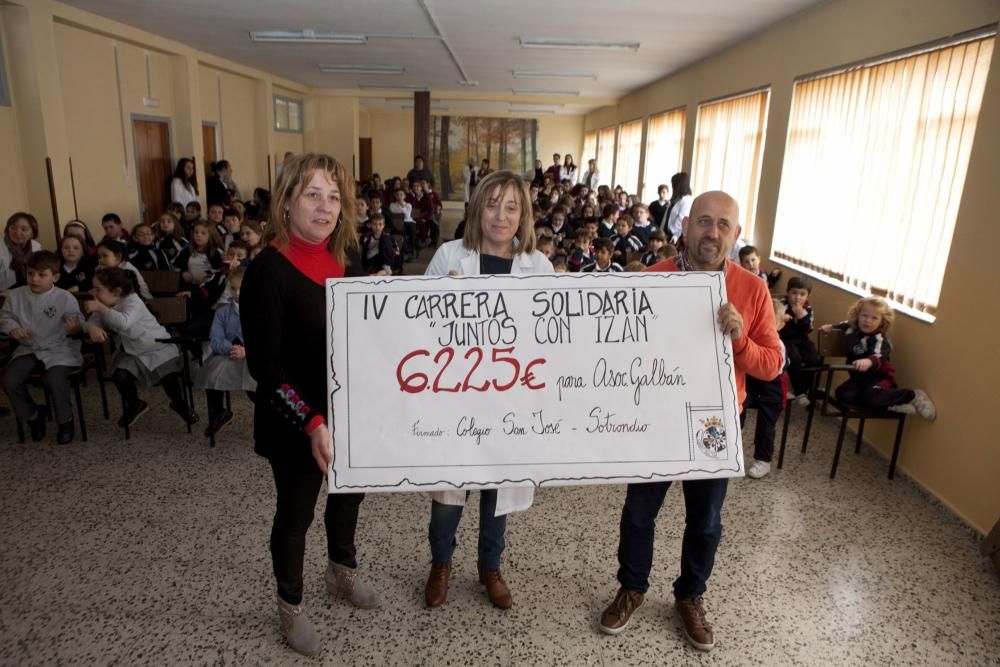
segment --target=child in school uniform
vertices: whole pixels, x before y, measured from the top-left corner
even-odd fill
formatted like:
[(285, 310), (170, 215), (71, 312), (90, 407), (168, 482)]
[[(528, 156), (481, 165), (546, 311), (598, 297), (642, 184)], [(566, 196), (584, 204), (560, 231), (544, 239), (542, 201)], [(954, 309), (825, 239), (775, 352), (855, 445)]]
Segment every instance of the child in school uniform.
[(242, 240), (234, 240), (226, 251), (222, 262), (218, 268), (208, 272), (197, 286), (191, 285), (177, 295), (188, 297), (188, 320), (179, 328), (184, 336), (204, 337), (209, 335), (217, 304), (229, 300), (226, 291), (228, 274), (248, 261), (249, 249)]
[(220, 431), (234, 417), (224, 406), (224, 391), (246, 391), (252, 401), (256, 383), (251, 376), (246, 363), (239, 307), (239, 298), (244, 272), (243, 267), (236, 267), (229, 272), (227, 280), (229, 300), (215, 310), (210, 335), (210, 354), (203, 363), (195, 382), (195, 386), (206, 391), (209, 416), (209, 423), (204, 436), (209, 437)]
[(107, 213), (102, 218), (102, 227), (105, 233), (104, 240), (113, 240), (128, 244), (131, 239), (129, 233), (125, 228), (121, 219), (116, 213)]
[(596, 239), (593, 244), (594, 252), (594, 261), (583, 268), (582, 272), (597, 272), (595, 273), (608, 272), (610, 273), (623, 271), (621, 265), (611, 260), (614, 248), (611, 239)]
[[(785, 405), (786, 384), (784, 372), (788, 365), (783, 345), (783, 371), (771, 380), (763, 380), (747, 375), (746, 380), (746, 390), (747, 396), (740, 419), (742, 428), (746, 415), (746, 408), (751, 406), (757, 408), (757, 413), (754, 440), (754, 460), (747, 469), (747, 474), (750, 478), (758, 479), (767, 475), (770, 471), (773, 454), (777, 419)], [(788, 316), (785, 311), (785, 304), (776, 299), (771, 299), (774, 310), (775, 322), (779, 335), (788, 320)]]
[(627, 264), (633, 253), (640, 252), (645, 246), (643, 240), (637, 235), (633, 233), (634, 226), (634, 222), (632, 218), (625, 214), (621, 214), (615, 224), (615, 233), (610, 239), (613, 245), (613, 251), (612, 260), (622, 265)]
[(221, 248), (222, 243), (212, 225), (203, 221), (192, 224), (190, 244), (180, 252), (175, 263), (176, 268), (182, 272), (182, 281), (189, 286), (197, 286), (204, 280), (209, 273), (221, 268), (223, 258)]
[(169, 337), (168, 332), (155, 318), (135, 292), (135, 285), (127, 271), (118, 267), (100, 269), (94, 276), (93, 300), (84, 301), (82, 305), (89, 318), (84, 326), (90, 341), (103, 344), (112, 333), (118, 340), (118, 348), (111, 361), (112, 379), (121, 396), (124, 410), (117, 424), (121, 427), (132, 426), (148, 409), (149, 405), (138, 396), (139, 388), (159, 382), (170, 402), (170, 408), (189, 424), (197, 423), (198, 415), (187, 405), (183, 395), (181, 381), (181, 361), (176, 346), (156, 341)]
[(371, 215), (368, 224), (368, 231), (362, 236), (361, 245), (365, 272), (372, 276), (380, 271), (384, 271), (386, 275), (391, 275), (394, 267), (396, 266), (399, 253), (397, 245), (391, 235), (385, 233), (385, 220), (380, 212), (376, 212)]
[(136, 291), (144, 302), (152, 299), (152, 294), (138, 269), (127, 260), (127, 247), (124, 243), (106, 238), (99, 243), (97, 252), (98, 268), (120, 268), (129, 272), (135, 283)]
[(257, 252), (261, 249), (261, 241), (263, 234), (263, 230), (260, 224), (257, 220), (249, 219), (244, 219), (241, 225), (240, 235), (243, 242), (247, 244), (249, 254), (251, 258)]
[(750, 245), (744, 245), (738, 249), (737, 254), (738, 260), (742, 267), (766, 281), (769, 289), (773, 287), (781, 277), (782, 273), (781, 269), (774, 269), (770, 272), (764, 271), (761, 267), (760, 257), (758, 249), (754, 246)]
[(787, 281), (786, 294), (782, 299), (787, 315), (786, 325), (778, 332), (786, 349), (789, 363), (789, 375), (796, 404), (802, 407), (808, 406), (810, 402), (808, 394), (811, 389), (815, 373), (803, 370), (804, 367), (815, 366), (820, 362), (819, 354), (810, 337), (813, 327), (813, 309), (808, 301), (812, 286), (812, 282), (803, 277), (793, 276)]
[(237, 240), (241, 240), (241, 231), (242, 221), (239, 212), (233, 208), (229, 208), (224, 211), (220, 235), (223, 241), (223, 250), (227, 249), (232, 241)]
[(132, 241), (129, 247), (128, 258), (129, 263), (139, 271), (170, 271), (170, 263), (156, 245), (154, 232), (151, 226), (141, 222), (132, 229)]
[(417, 232), (417, 222), (412, 218), (413, 205), (407, 201), (407, 194), (403, 189), (399, 189), (394, 192), (394, 200), (390, 205), (391, 214), (403, 215), (404, 231), (404, 245), (403, 252), (405, 256), (414, 256), (417, 252), (416, 238)]
[(926, 392), (920, 389), (906, 389), (898, 387), (890, 357), (892, 345), (886, 336), (894, 319), (894, 312), (885, 300), (879, 297), (867, 297), (859, 300), (849, 309), (846, 320), (837, 324), (825, 324), (820, 329), (826, 332), (836, 329), (844, 330), (846, 338), (847, 362), (853, 366), (848, 379), (836, 388), (836, 398), (846, 403), (910, 414), (915, 413), (928, 420), (936, 418), (936, 407)]
[(577, 229), (574, 249), (569, 255), (567, 261), (567, 266), (570, 272), (580, 272), (586, 266), (593, 262), (590, 231), (587, 228)]
[(81, 313), (77, 301), (69, 292), (55, 286), (59, 273), (59, 260), (55, 253), (43, 250), (33, 253), (27, 260), (27, 284), (10, 291), (0, 311), (0, 332), (11, 337), (17, 345), (3, 373), (2, 382), (20, 421), (29, 424), (32, 440), (38, 442), (44, 438), (46, 430), (46, 416), (31, 399), (27, 387), (28, 378), (38, 370), (43, 370), (43, 381), (51, 396), (57, 425), (57, 444), (67, 444), (74, 439), (74, 425), (70, 395), (69, 372), (82, 364), (80, 341), (69, 336), (80, 331)]
[(64, 235), (60, 245), (59, 261), (60, 259), (59, 274), (56, 286), (73, 294), (83, 294), (90, 290), (92, 278), (96, 269), (96, 257), (86, 252), (84, 242), (76, 236)]
[(176, 262), (180, 254), (188, 245), (188, 241), (182, 236), (182, 230), (177, 218), (172, 213), (164, 213), (157, 222), (155, 230), (157, 236), (156, 247), (165, 257), (171, 270), (177, 270)]
[(657, 254), (658, 250), (667, 245), (667, 240), (666, 235), (661, 229), (654, 229), (650, 232), (647, 250), (642, 255), (640, 260), (646, 267), (651, 266), (659, 261)]

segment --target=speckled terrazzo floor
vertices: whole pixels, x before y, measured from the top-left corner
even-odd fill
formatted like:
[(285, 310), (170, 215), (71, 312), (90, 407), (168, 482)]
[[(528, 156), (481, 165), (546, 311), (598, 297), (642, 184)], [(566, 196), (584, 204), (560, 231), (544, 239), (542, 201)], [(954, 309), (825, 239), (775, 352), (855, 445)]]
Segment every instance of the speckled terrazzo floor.
[[(267, 546), (273, 499), (268, 467), (251, 450), (248, 403), (236, 399), (237, 419), (212, 451), (199, 435), (188, 435), (159, 392), (147, 392), (155, 409), (138, 424), (131, 442), (96, 414), (97, 396), (89, 394), (91, 443), (59, 447), (49, 443), (18, 445), (12, 418), (0, 419), (0, 664), (306, 664), (549, 665), (687, 664), (768, 665), (998, 664), (1000, 653), (1000, 578), (978, 553), (975, 536), (903, 479), (885, 480), (886, 462), (870, 450), (845, 454), (837, 480), (827, 479), (835, 432), (832, 424), (820, 423), (807, 455), (789, 454), (785, 468), (760, 481), (735, 480), (724, 509), (725, 532), (706, 600), (718, 647), (706, 656), (686, 646), (671, 608), (670, 583), (676, 574), (683, 518), (680, 489), (672, 490), (659, 522), (657, 555), (650, 594), (626, 634), (610, 638), (597, 632), (597, 616), (615, 592), (617, 525), (624, 489), (616, 486), (551, 489), (538, 493), (533, 510), (510, 518), (504, 569), (516, 606), (505, 614), (490, 607), (475, 580), (475, 510), (462, 523), (450, 597), (444, 608), (425, 610), (421, 593), (429, 559), (426, 538), (429, 500), (418, 494), (374, 495), (363, 504), (358, 535), (362, 571), (376, 583), (386, 603), (377, 611), (362, 612), (327, 597), (323, 589), (324, 544), (320, 525), (309, 536), (305, 598), (326, 642), (317, 660), (298, 658), (285, 647), (277, 632)], [(802, 432), (798, 416), (793, 421), (793, 439)]]

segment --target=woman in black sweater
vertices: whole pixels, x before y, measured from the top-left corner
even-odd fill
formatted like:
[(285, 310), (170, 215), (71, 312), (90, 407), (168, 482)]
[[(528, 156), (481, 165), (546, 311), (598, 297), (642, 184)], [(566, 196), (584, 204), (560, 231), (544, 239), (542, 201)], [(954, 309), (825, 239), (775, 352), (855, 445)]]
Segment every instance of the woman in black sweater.
[[(270, 545), (277, 588), (280, 626), (291, 648), (312, 656), (320, 650), (320, 638), (305, 614), (302, 600), (305, 539), (325, 474), (333, 458), (330, 431), (327, 422), (325, 279), (364, 274), (356, 238), (353, 182), (342, 165), (328, 155), (302, 154), (286, 163), (275, 190), (271, 217), (261, 251), (246, 272), (241, 292), (240, 308), (249, 371), (257, 382), (254, 418), (255, 451), (269, 460), (275, 481), (277, 504)], [(327, 591), (349, 599), (356, 606), (369, 609), (380, 604), (377, 594), (357, 576), (354, 539), (358, 510), (364, 494), (329, 494), (324, 515), (329, 561), (326, 573)]]

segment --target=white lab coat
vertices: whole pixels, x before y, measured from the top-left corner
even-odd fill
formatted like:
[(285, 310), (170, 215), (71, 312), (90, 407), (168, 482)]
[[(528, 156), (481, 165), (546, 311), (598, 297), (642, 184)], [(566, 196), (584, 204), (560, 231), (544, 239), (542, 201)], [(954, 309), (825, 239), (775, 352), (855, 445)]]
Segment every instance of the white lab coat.
[(682, 223), (684, 218), (689, 216), (693, 199), (693, 195), (684, 195), (676, 203), (670, 211), (667, 223), (667, 232), (670, 237), (675, 239), (680, 237), (682, 230)]
[(83, 318), (76, 298), (64, 289), (54, 287), (42, 294), (34, 294), (28, 286), (23, 286), (10, 291), (0, 313), (0, 332), (8, 336), (12, 330), (20, 328), (31, 332), (31, 338), (19, 341), (11, 358), (32, 354), (41, 361), (47, 369), (57, 366), (79, 367), (82, 363), (80, 340), (67, 337), (64, 325), (65, 317), (77, 317), (82, 324)]
[[(462, 238), (444, 244), (439, 247), (426, 270), (424, 275), (447, 275), (453, 271), (460, 275), (479, 275), (480, 263), (480, 255), (478, 251), (464, 248)], [(525, 510), (533, 504), (534, 487), (509, 487), (498, 489), (495, 516), (502, 516), (512, 512)], [(551, 263), (542, 253), (536, 251), (530, 254), (520, 253), (514, 255), (510, 274), (528, 274), (551, 273), (553, 269)], [(466, 490), (450, 490), (446, 491), (431, 492), (431, 497), (442, 504), (464, 506), (466, 498)]]
[(122, 351), (137, 358), (148, 371), (152, 371), (180, 356), (177, 349), (173, 344), (155, 342), (169, 337), (169, 333), (155, 318), (137, 294), (133, 293), (124, 297), (104, 314), (95, 313), (90, 316), (86, 326), (97, 325), (117, 334)]
[(171, 201), (180, 203), (186, 207), (188, 203), (195, 202), (199, 202), (199, 198), (198, 194), (179, 178), (174, 177), (171, 182)]

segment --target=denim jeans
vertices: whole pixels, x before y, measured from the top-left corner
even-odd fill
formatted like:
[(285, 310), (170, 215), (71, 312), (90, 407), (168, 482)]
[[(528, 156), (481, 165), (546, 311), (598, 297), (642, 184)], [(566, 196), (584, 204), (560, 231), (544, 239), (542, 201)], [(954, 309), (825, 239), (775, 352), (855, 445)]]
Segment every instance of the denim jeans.
[[(675, 597), (695, 597), (703, 594), (713, 567), (716, 552), (721, 536), (721, 511), (728, 485), (728, 478), (684, 481), (682, 485), (685, 500), (686, 522), (682, 545), (681, 562), (681, 575), (672, 583)], [(623, 588), (645, 593), (649, 586), (648, 578), (652, 567), (655, 521), (671, 483), (667, 481), (628, 485), (626, 500), (622, 513), (618, 554), (619, 563), (618, 580)]]
[[(497, 499), (497, 490), (482, 490), (480, 494), (480, 519), (478, 549), (478, 562), (486, 571), (499, 569), (501, 556), (505, 546), (506, 515), (494, 516)], [(449, 505), (432, 501), (431, 520), (429, 526), (429, 539), (433, 562), (444, 563), (451, 561), (456, 544), (456, 534), (463, 512), (463, 506)]]

